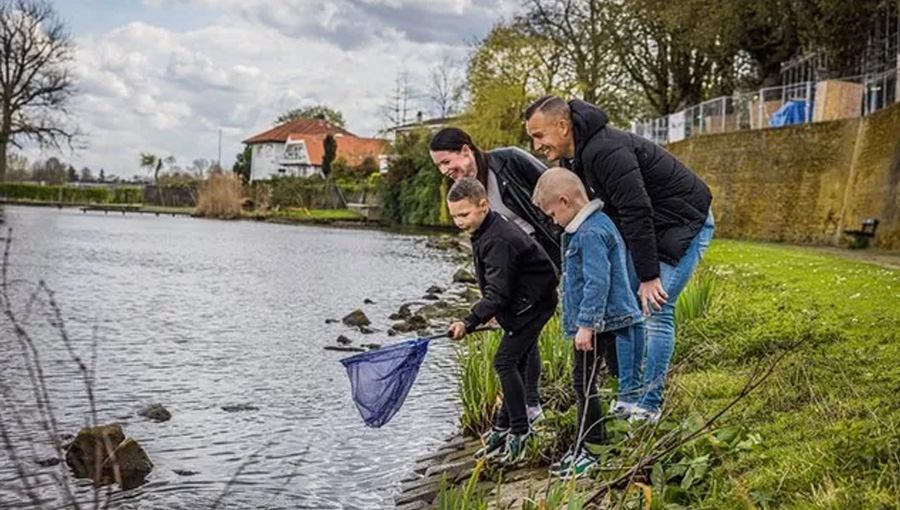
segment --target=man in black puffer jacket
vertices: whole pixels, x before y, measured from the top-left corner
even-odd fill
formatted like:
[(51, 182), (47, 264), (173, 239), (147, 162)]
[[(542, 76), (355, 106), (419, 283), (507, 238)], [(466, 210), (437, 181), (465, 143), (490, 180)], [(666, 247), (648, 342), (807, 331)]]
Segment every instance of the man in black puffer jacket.
[(525, 111), (526, 129), (533, 140), (535, 149), (573, 171), (581, 178), (592, 197), (604, 201), (604, 210), (615, 222), (626, 242), (633, 271), (632, 282), (648, 320), (639, 329), (634, 345), (617, 345), (619, 349), (633, 349), (636, 370), (640, 366), (646, 341), (647, 362), (641, 387), (625, 389), (635, 397), (614, 403), (615, 413), (651, 421), (659, 419), (664, 382), (674, 347), (674, 307), (678, 297), (705, 251), (712, 237), (714, 224), (710, 207), (712, 196), (708, 186), (665, 149), (643, 138), (608, 125), (608, 116), (594, 105), (577, 99), (567, 102), (553, 96), (544, 96), (534, 103)]

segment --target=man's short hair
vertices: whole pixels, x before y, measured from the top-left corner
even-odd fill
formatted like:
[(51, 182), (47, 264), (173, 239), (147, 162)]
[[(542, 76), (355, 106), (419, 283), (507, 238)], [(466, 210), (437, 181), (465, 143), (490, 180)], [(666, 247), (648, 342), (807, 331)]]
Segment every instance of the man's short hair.
[(447, 196), (448, 202), (457, 202), (466, 199), (476, 204), (480, 203), (481, 199), (486, 199), (487, 195), (485, 187), (475, 178), (466, 177), (455, 182), (450, 189)]
[(524, 121), (530, 120), (533, 115), (539, 112), (556, 117), (561, 117), (566, 119), (570, 119), (570, 110), (567, 102), (557, 96), (551, 95), (545, 95), (532, 103), (524, 112)]

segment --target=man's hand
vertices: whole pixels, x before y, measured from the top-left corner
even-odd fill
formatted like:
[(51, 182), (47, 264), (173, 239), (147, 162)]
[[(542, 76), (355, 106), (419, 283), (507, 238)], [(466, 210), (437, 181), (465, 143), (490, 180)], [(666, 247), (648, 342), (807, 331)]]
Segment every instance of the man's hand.
[(455, 321), (449, 325), (447, 332), (452, 340), (456, 340), (460, 339), (464, 337), (466, 333), (466, 328), (465, 324), (461, 321)]
[(590, 329), (582, 327), (579, 327), (575, 337), (575, 349), (581, 351), (589, 351), (593, 350), (593, 341), (594, 331)]
[(659, 278), (640, 283), (638, 293), (643, 311), (644, 317), (650, 317), (651, 313), (650, 305), (658, 312), (661, 311), (661, 306), (667, 302), (669, 296), (664, 289)]

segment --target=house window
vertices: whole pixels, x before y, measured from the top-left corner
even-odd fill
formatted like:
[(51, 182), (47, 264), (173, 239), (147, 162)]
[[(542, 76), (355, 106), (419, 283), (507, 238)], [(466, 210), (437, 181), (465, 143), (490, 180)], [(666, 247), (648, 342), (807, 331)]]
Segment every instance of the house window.
[(305, 143), (306, 142), (300, 141), (286, 143), (283, 156), (283, 161), (300, 162), (307, 162), (307, 155)]

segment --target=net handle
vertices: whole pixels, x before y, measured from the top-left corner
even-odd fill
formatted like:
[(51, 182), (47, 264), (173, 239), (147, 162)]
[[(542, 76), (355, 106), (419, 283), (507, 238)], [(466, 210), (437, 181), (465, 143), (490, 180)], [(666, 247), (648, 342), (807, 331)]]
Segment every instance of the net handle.
[[(477, 328), (471, 332), (466, 333), (471, 334), (483, 332), (495, 331), (501, 328), (498, 326), (486, 326), (488, 327)], [(432, 340), (450, 337), (449, 334), (450, 333), (446, 332), (441, 334), (425, 337), (422, 337), (421, 340)]]

